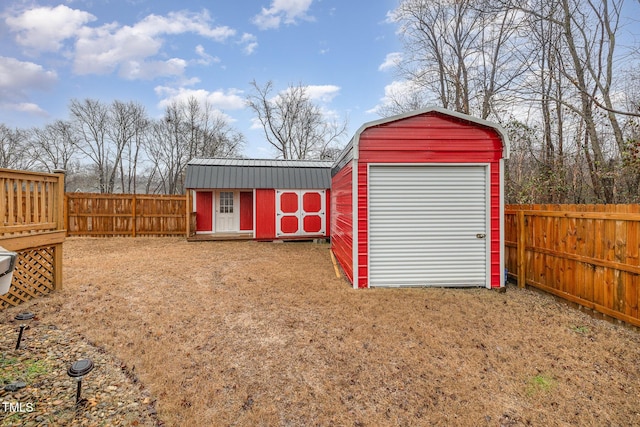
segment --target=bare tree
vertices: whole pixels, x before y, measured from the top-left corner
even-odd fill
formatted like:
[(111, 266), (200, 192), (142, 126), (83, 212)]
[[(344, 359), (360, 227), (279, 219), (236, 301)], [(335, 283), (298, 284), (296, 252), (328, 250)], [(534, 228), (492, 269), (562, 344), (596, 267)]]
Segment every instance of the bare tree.
[(188, 136), (188, 155), (189, 159), (198, 157), (202, 158), (231, 157), (237, 156), (244, 143), (244, 136), (230, 125), (227, 119), (222, 113), (214, 111), (210, 104), (206, 101), (202, 103), (198, 101), (195, 97), (191, 97), (182, 104), (179, 104), (187, 128)]
[[(238, 157), (244, 141), (243, 135), (232, 128), (221, 113), (215, 113), (208, 103), (201, 104), (193, 97), (184, 102), (175, 101), (166, 107), (164, 118), (153, 123), (147, 137), (146, 150), (153, 166), (149, 173), (148, 190), (154, 192), (162, 192), (170, 194), (183, 192), (184, 173), (188, 162), (195, 157)], [(159, 182), (154, 188), (153, 182)]]
[(112, 193), (115, 187), (116, 176), (119, 172), (121, 190), (131, 193), (136, 193), (136, 185), (137, 165), (145, 131), (149, 123), (145, 109), (141, 104), (134, 102), (125, 103), (117, 100), (110, 105), (109, 112), (109, 125), (106, 130), (111, 142), (114, 155), (114, 167), (109, 175), (108, 187)]
[(109, 176), (115, 167), (113, 159), (113, 155), (108, 136), (109, 118), (109, 107), (98, 100), (90, 99), (81, 100), (73, 99), (70, 104), (70, 109), (72, 126), (78, 137), (78, 149), (92, 162), (95, 167), (97, 176), (98, 184), (97, 188), (100, 193), (106, 193), (110, 192), (109, 183)]
[(301, 84), (289, 86), (286, 90), (274, 95), (273, 81), (269, 81), (262, 87), (255, 80), (250, 83), (255, 91), (247, 97), (247, 105), (253, 110), (262, 126), (267, 140), (282, 159), (302, 159), (321, 158), (331, 151), (331, 147), (345, 134), (347, 126), (346, 120), (343, 122), (327, 119), (319, 106), (312, 101), (307, 92), (307, 88)]
[(13, 169), (24, 170), (31, 168), (36, 163), (33, 155), (29, 153), (27, 147), (28, 135), (26, 131), (17, 128), (12, 130), (4, 124), (0, 124), (0, 167)]
[(78, 144), (77, 135), (74, 133), (70, 122), (61, 120), (57, 120), (52, 123), (45, 125), (44, 128), (35, 128), (30, 131), (30, 147), (33, 149), (34, 159), (42, 168), (48, 172), (58, 169), (68, 170), (71, 162), (78, 150), (77, 148)]
[[(152, 124), (146, 145), (146, 151), (152, 163), (153, 167), (149, 176), (149, 182), (147, 186), (147, 192), (161, 192), (167, 194), (173, 194), (178, 193), (182, 180), (182, 172), (187, 157), (182, 132), (181, 118), (176, 105), (166, 107), (165, 118), (157, 121)], [(156, 180), (160, 183), (154, 189), (152, 182)]]
[[(562, 52), (559, 48), (562, 37), (561, 28), (545, 20), (537, 19), (524, 20), (528, 26), (527, 31), (530, 48), (527, 73), (529, 77), (521, 86), (515, 89), (524, 104), (529, 104), (532, 111), (527, 117), (520, 117), (533, 129), (537, 129), (536, 136), (537, 145), (529, 147), (534, 167), (527, 172), (536, 178), (537, 194), (536, 201), (540, 203), (560, 203), (566, 200), (565, 185), (566, 174), (565, 149), (565, 139), (570, 132), (564, 132), (574, 125), (565, 112), (564, 101), (569, 83), (558, 64), (562, 62)], [(553, 14), (557, 7), (552, 3), (540, 3), (540, 14)]]
[[(534, 133), (525, 138), (526, 155), (519, 163), (528, 170), (521, 178), (530, 182), (528, 186), (515, 179), (541, 202), (561, 202), (569, 200), (612, 203), (637, 192), (637, 168), (632, 167), (634, 150), (633, 123), (638, 113), (637, 106), (625, 107), (622, 102), (622, 73), (617, 43), (623, 0), (534, 0), (527, 2), (512, 0), (402, 0), (393, 15), (405, 44), (404, 60), (399, 63), (399, 75), (419, 89), (408, 95), (402, 93), (390, 103), (392, 109), (401, 109), (406, 105), (434, 102), (450, 109), (505, 123), (517, 122)], [(635, 59), (636, 65), (638, 56), (627, 50), (625, 60)]]
[(121, 191), (136, 192), (136, 184), (137, 166), (141, 152), (141, 145), (149, 122), (144, 108), (141, 104), (134, 102), (124, 102), (116, 100), (109, 104), (105, 104), (98, 100), (86, 99), (82, 101), (74, 99), (70, 103), (71, 122), (78, 150), (93, 164), (97, 177), (97, 190), (102, 193), (114, 193), (117, 189)]
[(427, 91), (416, 82), (411, 79), (399, 85), (392, 85), (386, 88), (385, 102), (376, 108), (376, 112), (383, 117), (387, 117), (425, 108), (433, 103)]
[(484, 7), (486, 3), (473, 0), (403, 0), (393, 14), (393, 19), (398, 23), (406, 52), (406, 59), (398, 65), (400, 75), (423, 89), (434, 102), (449, 109), (486, 118), (492, 114), (493, 104), (498, 96), (506, 97), (510, 88), (517, 83), (525, 66), (522, 39), (518, 34), (520, 20), (515, 10)]
[[(576, 120), (573, 137), (584, 158), (593, 194), (593, 201), (611, 203), (616, 201), (616, 172), (619, 167), (620, 154), (624, 149), (625, 138), (616, 111), (621, 110), (614, 105), (613, 94), (616, 89), (615, 75), (616, 65), (616, 35), (618, 31), (622, 0), (603, 0), (596, 2), (589, 0), (542, 0), (532, 3), (512, 3), (508, 6), (525, 12), (532, 25), (541, 54), (546, 56), (541, 63), (540, 77), (543, 88), (555, 88), (542, 93), (542, 112), (545, 118), (545, 139), (548, 151), (554, 148), (551, 124), (551, 108), (558, 112), (555, 131), (560, 136), (569, 128), (567, 119), (573, 116)], [(557, 138), (556, 143), (562, 143), (563, 139)], [(558, 113), (565, 111), (563, 118)]]

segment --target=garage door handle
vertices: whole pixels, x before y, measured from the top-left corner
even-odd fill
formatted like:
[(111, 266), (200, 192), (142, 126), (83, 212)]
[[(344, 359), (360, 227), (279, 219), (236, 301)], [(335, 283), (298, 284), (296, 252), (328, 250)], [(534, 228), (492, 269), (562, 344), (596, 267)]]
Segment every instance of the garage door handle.
[(486, 236), (486, 234), (481, 233), (477, 233), (479, 234), (476, 234), (476, 238), (480, 239), (484, 239)]

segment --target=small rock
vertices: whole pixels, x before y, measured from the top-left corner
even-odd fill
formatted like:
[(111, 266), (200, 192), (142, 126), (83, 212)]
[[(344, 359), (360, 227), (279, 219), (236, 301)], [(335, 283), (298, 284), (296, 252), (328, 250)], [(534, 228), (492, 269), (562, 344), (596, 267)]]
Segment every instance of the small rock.
[(8, 392), (14, 392), (26, 387), (26, 383), (21, 381), (17, 381), (9, 384), (4, 387), (4, 390)]

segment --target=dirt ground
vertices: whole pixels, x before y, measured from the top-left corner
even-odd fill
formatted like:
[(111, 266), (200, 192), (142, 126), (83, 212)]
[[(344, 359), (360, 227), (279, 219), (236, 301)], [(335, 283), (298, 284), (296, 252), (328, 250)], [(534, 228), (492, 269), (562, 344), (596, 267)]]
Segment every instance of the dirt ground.
[(30, 304), (40, 318), (77, 332), (123, 361), (156, 398), (158, 417), (168, 426), (416, 426), (420, 425), (501, 426), (607, 426), (640, 425), (640, 331), (595, 318), (546, 295), (509, 285), (506, 294), (484, 289), (389, 289), (353, 290), (344, 279), (336, 279), (327, 244), (299, 243), (220, 242), (188, 243), (181, 238), (91, 239), (71, 238), (64, 243), (64, 290)]

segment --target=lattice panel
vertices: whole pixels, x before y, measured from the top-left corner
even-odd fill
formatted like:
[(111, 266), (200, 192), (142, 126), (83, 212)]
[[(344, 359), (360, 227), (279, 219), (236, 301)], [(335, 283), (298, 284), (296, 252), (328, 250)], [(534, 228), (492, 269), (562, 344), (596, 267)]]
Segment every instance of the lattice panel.
[(46, 295), (54, 290), (54, 259), (55, 247), (51, 246), (27, 250), (18, 252), (18, 255), (10, 290), (7, 294), (0, 296), (0, 310), (10, 306), (16, 306), (35, 297)]

